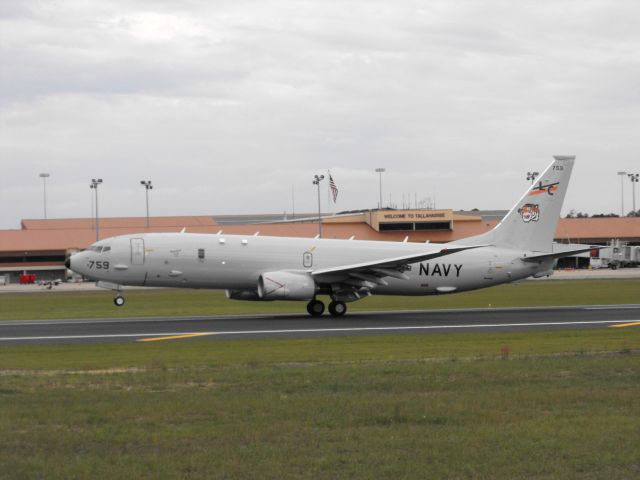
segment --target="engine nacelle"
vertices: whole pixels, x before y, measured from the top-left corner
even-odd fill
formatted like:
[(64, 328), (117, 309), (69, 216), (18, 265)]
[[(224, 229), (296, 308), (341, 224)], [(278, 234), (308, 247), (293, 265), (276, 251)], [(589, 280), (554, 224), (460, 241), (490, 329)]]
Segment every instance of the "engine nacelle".
[(237, 300), (258, 301), (262, 300), (258, 294), (257, 290), (226, 290), (226, 297), (229, 299)]
[(267, 299), (272, 300), (276, 299), (297, 300), (310, 300), (314, 298), (316, 291), (316, 286), (315, 282), (310, 274), (302, 272), (275, 271), (264, 273), (259, 277), (258, 284), (258, 294), (261, 299)]

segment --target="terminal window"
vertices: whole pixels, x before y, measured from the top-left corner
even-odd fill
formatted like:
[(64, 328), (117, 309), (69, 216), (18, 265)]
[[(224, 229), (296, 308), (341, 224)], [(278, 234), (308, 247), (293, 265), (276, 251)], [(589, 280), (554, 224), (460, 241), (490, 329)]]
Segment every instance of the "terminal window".
[(415, 223), (415, 230), (451, 230), (451, 222), (425, 222), (423, 223)]
[(382, 222), (379, 226), (379, 230), (382, 231), (394, 231), (413, 230), (413, 223), (406, 222), (408, 223), (390, 223), (382, 224)]

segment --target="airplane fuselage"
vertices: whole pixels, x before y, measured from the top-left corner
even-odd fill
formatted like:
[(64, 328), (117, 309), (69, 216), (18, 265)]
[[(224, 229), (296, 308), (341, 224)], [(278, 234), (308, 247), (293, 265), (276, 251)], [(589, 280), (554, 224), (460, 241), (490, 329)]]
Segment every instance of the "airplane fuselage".
[[(424, 252), (427, 246), (429, 250), (447, 248), (447, 244), (400, 243), (395, 242), (229, 235), (174, 233), (153, 233), (113, 237), (97, 243), (90, 249), (74, 255), (72, 269), (90, 279), (121, 285), (224, 289), (235, 291), (255, 291), (261, 274), (272, 270), (296, 272), (309, 274), (314, 270)], [(402, 295), (425, 295), (465, 291), (506, 283), (536, 275), (551, 273), (552, 262), (528, 263), (520, 260), (527, 252), (487, 246), (413, 264), (404, 273), (408, 278), (387, 278), (384, 285), (377, 284), (371, 289), (374, 294)], [(324, 277), (324, 283), (331, 283), (331, 274)]]

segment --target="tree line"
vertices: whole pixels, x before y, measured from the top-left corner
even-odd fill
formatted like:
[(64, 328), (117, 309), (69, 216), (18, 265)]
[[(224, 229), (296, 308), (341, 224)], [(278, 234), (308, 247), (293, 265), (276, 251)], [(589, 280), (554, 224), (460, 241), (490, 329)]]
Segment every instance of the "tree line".
[[(580, 212), (573, 209), (564, 217), (567, 218), (609, 218), (614, 217), (619, 219), (620, 215), (613, 213), (603, 213), (595, 214), (590, 216), (587, 212)], [(636, 211), (631, 211), (624, 217), (640, 217), (640, 209)]]

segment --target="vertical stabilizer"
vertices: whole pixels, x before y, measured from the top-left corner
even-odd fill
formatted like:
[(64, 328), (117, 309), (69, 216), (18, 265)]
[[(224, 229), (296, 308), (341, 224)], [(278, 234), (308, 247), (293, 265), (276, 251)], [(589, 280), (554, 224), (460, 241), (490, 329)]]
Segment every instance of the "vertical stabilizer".
[(550, 252), (561, 210), (567, 189), (574, 162), (576, 156), (554, 156), (554, 162), (540, 175), (517, 203), (494, 229), (484, 234), (463, 239), (454, 243), (463, 245), (483, 243), (495, 245), (501, 247), (540, 252)]

